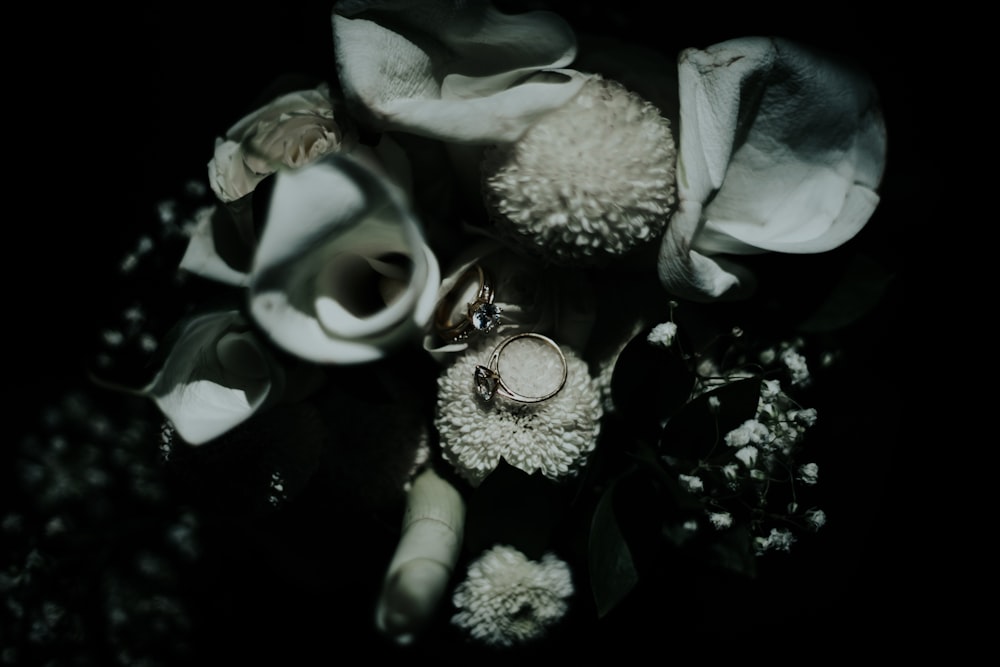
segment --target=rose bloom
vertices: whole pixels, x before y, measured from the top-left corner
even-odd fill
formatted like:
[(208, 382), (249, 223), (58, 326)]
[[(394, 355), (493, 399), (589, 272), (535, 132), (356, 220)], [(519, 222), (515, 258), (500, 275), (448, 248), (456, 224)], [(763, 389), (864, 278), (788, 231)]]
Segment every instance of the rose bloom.
[(237, 200), (251, 193), (261, 181), (280, 167), (300, 168), (327, 154), (349, 150), (354, 142), (353, 132), (345, 120), (325, 83), (315, 88), (290, 92), (277, 98), (247, 115), (230, 127), (225, 136), (217, 140), (214, 155), (209, 164), (209, 179), (211, 187), (220, 200), (227, 203)]

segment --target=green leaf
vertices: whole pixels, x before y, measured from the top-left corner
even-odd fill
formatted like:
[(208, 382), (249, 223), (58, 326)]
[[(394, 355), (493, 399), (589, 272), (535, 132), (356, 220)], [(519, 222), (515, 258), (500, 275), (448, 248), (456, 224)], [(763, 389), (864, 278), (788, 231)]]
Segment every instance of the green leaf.
[(714, 534), (708, 550), (709, 555), (707, 560), (708, 564), (720, 569), (750, 578), (756, 577), (756, 557), (752, 549), (750, 532), (745, 525), (739, 525)]
[(640, 435), (652, 438), (664, 420), (684, 405), (691, 393), (696, 376), (674, 346), (666, 348), (649, 343), (646, 337), (651, 329), (646, 329), (635, 336), (623, 349), (616, 361), (611, 381), (611, 397), (616, 407), (630, 422)]
[(799, 330), (805, 333), (823, 333), (840, 329), (852, 323), (874, 308), (886, 291), (894, 276), (882, 266), (870, 258), (863, 255), (856, 255), (851, 261), (825, 301), (807, 318), (799, 324)]
[(591, 586), (599, 618), (603, 618), (634, 588), (638, 581), (638, 575), (629, 548), (619, 527), (614, 508), (614, 494), (617, 483), (613, 482), (604, 492), (598, 502), (592, 519), (589, 543), (589, 569)]

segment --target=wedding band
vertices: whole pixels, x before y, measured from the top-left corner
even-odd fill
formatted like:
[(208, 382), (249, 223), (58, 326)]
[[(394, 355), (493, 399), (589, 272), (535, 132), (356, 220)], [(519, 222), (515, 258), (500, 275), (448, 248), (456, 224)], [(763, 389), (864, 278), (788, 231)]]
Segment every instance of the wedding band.
[[(554, 341), (544, 335), (529, 332), (512, 335), (505, 339), (493, 350), (487, 366), (477, 365), (474, 370), (474, 385), (478, 396), (484, 401), (489, 402), (498, 394), (512, 400), (523, 403), (537, 403), (552, 397), (560, 391), (566, 383), (568, 372), (568, 367), (564, 353)], [(499, 360), (502, 352), (512, 341), (528, 337), (537, 338), (553, 348), (558, 353), (562, 368), (560, 381), (554, 390), (542, 396), (526, 396), (513, 391), (505, 382), (499, 373)]]
[[(441, 338), (449, 342), (455, 342), (467, 339), (473, 332), (488, 334), (495, 330), (499, 323), (500, 308), (494, 304), (495, 295), (490, 277), (478, 263), (467, 269), (459, 278), (450, 292), (443, 297), (436, 308), (434, 321), (436, 329)], [(452, 294), (461, 293), (461, 287), (473, 279), (478, 281), (478, 290), (474, 300), (467, 305), (465, 316), (456, 322), (452, 322), (452, 312), (455, 306)]]

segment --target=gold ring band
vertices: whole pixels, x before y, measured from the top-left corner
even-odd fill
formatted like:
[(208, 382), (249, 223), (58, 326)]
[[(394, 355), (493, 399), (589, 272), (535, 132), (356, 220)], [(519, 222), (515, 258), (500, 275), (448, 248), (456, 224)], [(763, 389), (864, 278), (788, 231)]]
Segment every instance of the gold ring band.
[[(478, 263), (467, 269), (458, 279), (451, 291), (442, 298), (435, 311), (434, 321), (436, 330), (442, 339), (449, 342), (456, 342), (466, 339), (473, 333), (488, 334), (495, 330), (499, 323), (499, 314), (502, 309), (494, 304), (495, 294), (490, 277)], [(478, 290), (474, 299), (467, 305), (464, 315), (455, 322), (452, 317), (455, 306), (452, 295), (460, 292), (460, 288), (474, 278), (478, 283)]]
[[(492, 352), (487, 366), (477, 365), (474, 370), (474, 385), (478, 396), (485, 402), (490, 402), (496, 394), (521, 403), (537, 403), (552, 397), (564, 387), (568, 374), (568, 367), (564, 353), (552, 339), (538, 333), (526, 332), (513, 335), (503, 340)], [(556, 350), (559, 356), (562, 367), (561, 378), (556, 388), (547, 394), (540, 396), (526, 396), (513, 391), (505, 382), (499, 373), (499, 358), (505, 347), (517, 339), (526, 337), (537, 338)]]

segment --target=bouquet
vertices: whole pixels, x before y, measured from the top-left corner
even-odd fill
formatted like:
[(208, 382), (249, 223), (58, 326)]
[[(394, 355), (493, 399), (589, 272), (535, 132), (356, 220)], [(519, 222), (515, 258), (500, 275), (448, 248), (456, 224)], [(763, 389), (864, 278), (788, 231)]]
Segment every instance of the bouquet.
[[(151, 494), (175, 531), (184, 525), (189, 558), (181, 569), (212, 611), (176, 611), (167, 634), (194, 634), (206, 616), (213, 648), (250, 634), (357, 642), (395, 655), (536, 656), (656, 636), (660, 629), (711, 634), (724, 612), (755, 629), (754, 613), (791, 626), (811, 603), (801, 584), (824, 551), (844, 552), (838, 529), (860, 513), (844, 499), (842, 460), (831, 451), (858, 426), (871, 386), (844, 393), (866, 369), (847, 345), (858, 323), (879, 317), (893, 285), (893, 270), (856, 246), (879, 218), (891, 126), (871, 74), (838, 53), (776, 34), (745, 34), (658, 50), (586, 23), (586, 9), (484, 2), (338, 0), (329, 7), (329, 73), (286, 72), (264, 85), (247, 109), (227, 120), (203, 155), (179, 157), (207, 167), (158, 205), (154, 222), (118, 265), (137, 300), (103, 326), (88, 380), (129, 414), (128, 451), (155, 453), (154, 476), (169, 490)], [(78, 398), (64, 414), (86, 414)]]

